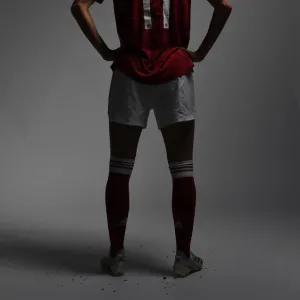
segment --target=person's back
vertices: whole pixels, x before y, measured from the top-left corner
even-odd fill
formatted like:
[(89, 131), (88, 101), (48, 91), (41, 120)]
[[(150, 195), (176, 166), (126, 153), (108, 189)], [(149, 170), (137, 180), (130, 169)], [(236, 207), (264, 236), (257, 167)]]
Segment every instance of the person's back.
[(121, 47), (121, 53), (113, 64), (112, 69), (117, 68), (127, 75), (139, 82), (151, 84), (160, 84), (171, 80), (185, 74), (192, 69), (194, 65), (189, 55), (181, 48), (187, 48), (190, 40), (190, 20), (191, 0), (167, 0), (163, 1), (159, 0), (113, 0), (116, 24)]

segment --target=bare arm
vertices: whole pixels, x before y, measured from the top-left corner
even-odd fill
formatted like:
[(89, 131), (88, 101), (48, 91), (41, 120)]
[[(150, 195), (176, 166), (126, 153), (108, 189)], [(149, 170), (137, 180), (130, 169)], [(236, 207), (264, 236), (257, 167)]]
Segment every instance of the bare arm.
[(227, 0), (207, 0), (214, 8), (214, 12), (212, 18), (208, 31), (202, 43), (199, 48), (196, 52), (199, 62), (200, 61), (204, 59), (216, 41), (224, 27), (231, 13), (232, 9), (232, 7)]
[(105, 60), (109, 61), (113, 60), (113, 51), (109, 49), (99, 34), (96, 28), (95, 24), (89, 11), (89, 9), (95, 2), (102, 3), (104, 0), (74, 0), (74, 1), (71, 7), (71, 11), (73, 16), (77, 22), (83, 32), (88, 39), (94, 47), (100, 54)]

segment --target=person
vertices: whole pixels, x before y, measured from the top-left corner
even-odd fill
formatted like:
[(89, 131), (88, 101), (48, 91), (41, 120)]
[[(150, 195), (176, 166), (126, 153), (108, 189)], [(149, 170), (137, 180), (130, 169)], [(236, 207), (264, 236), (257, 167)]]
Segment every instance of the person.
[(108, 47), (98, 32), (88, 9), (96, 2), (101, 3), (105, 0), (75, 0), (71, 7), (72, 14), (85, 35), (104, 60), (112, 62), (112, 76), (109, 94), (108, 106), (110, 149), (109, 173), (105, 193), (105, 201), (110, 242), (109, 255), (102, 258), (101, 265), (114, 276), (124, 276), (124, 264), (126, 260), (124, 244), (124, 240), (129, 210), (129, 182), (134, 165), (138, 144), (142, 130), (147, 127), (149, 113), (153, 108), (158, 128), (161, 133), (165, 144), (168, 162), (173, 184), (172, 193), (172, 210), (176, 240), (176, 253), (173, 267), (174, 277), (185, 277), (202, 269), (203, 259), (195, 255), (190, 249), (194, 222), (196, 202), (196, 191), (193, 172), (193, 151), (195, 124), (195, 102), (193, 68), (195, 63), (203, 61), (221, 33), (230, 15), (232, 7), (227, 0), (206, 0), (213, 6), (214, 10), (208, 32), (197, 51), (189, 51), (191, 0), (113, 0), (115, 19), (121, 47), (113, 50)]

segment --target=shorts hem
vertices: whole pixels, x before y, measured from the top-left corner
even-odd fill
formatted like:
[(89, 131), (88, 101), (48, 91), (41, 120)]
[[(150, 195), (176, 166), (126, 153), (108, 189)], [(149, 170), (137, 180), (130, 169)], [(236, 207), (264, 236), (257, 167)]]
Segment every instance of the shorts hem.
[(192, 116), (177, 119), (163, 124), (158, 124), (158, 129), (161, 129), (168, 126), (173, 124), (182, 122), (187, 121), (195, 120), (196, 116), (197, 115), (190, 115)]
[(117, 119), (109, 118), (109, 122), (114, 122), (125, 125), (135, 126), (140, 127), (144, 129), (147, 127), (147, 123), (146, 125), (138, 123), (134, 123), (129, 121), (125, 121)]

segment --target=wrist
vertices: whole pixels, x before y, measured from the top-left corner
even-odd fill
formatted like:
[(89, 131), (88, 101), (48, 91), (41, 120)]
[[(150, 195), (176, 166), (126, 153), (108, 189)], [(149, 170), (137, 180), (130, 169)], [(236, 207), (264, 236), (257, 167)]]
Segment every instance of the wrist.
[(204, 59), (206, 57), (207, 53), (202, 50), (204, 49), (199, 48), (196, 52), (197, 57), (201, 59)]

